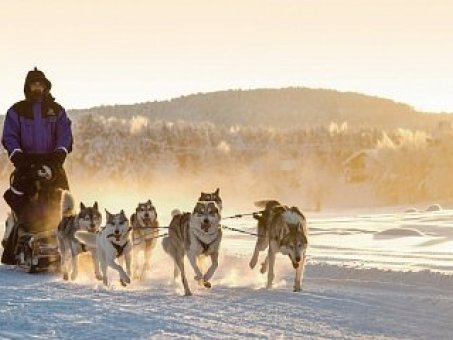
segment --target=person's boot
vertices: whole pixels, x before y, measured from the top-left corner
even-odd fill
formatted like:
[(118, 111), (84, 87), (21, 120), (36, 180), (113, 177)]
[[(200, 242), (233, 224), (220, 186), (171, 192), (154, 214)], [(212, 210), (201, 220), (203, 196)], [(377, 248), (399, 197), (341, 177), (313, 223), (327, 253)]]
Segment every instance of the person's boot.
[(1, 263), (5, 264), (6, 265), (15, 265), (17, 261), (16, 260), (16, 255), (15, 253), (18, 235), (18, 227), (19, 226), (15, 225), (4, 245), (4, 248), (1, 259)]

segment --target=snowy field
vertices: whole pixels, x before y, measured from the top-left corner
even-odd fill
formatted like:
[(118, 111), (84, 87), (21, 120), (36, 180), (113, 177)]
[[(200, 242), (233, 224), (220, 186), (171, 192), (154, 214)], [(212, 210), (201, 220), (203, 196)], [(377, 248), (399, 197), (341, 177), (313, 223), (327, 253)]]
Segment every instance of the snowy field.
[[(255, 242), (254, 237), (225, 231), (220, 265), (211, 290), (196, 287), (191, 281), (194, 297), (183, 297), (180, 283), (172, 285), (172, 262), (159, 248), (155, 253), (152, 271), (147, 279), (123, 289), (115, 278), (111, 287), (105, 288), (93, 280), (89, 261), (86, 261), (85, 270), (76, 282), (65, 282), (58, 276), (46, 274), (30, 275), (0, 265), (0, 339), (53, 338), (101, 339), (108, 338), (162, 338), (175, 337), (198, 338), (324, 338), (347, 339), (353, 338), (448, 339), (453, 338), (453, 211), (415, 212), (394, 212), (363, 214), (348, 212), (308, 215), (310, 234), (309, 258), (302, 293), (292, 293), (293, 271), (288, 259), (281, 256), (277, 259), (275, 287), (272, 291), (264, 289), (265, 279), (257, 269), (250, 271), (248, 264)], [(225, 224), (240, 228), (250, 228), (254, 221), (245, 220), (225, 220)]]

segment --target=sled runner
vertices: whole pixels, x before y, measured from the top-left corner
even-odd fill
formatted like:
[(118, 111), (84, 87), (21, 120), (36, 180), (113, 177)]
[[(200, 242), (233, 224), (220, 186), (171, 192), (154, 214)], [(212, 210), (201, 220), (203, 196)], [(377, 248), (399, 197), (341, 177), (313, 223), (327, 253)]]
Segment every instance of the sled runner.
[(16, 259), (16, 263), (19, 269), (29, 273), (47, 271), (58, 272), (59, 270), (60, 258), (55, 232), (44, 232), (35, 234), (28, 233), (24, 233), (18, 241), (16, 248), (17, 250)]

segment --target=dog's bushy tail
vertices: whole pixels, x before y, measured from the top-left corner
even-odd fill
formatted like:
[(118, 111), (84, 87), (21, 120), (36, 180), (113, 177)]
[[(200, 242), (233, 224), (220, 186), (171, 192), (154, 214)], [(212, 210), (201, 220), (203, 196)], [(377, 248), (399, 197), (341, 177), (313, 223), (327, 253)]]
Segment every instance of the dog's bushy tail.
[(70, 192), (66, 190), (62, 192), (61, 201), (61, 207), (62, 215), (63, 217), (70, 216), (71, 216), (75, 214), (75, 202), (74, 198)]
[(96, 248), (96, 240), (97, 234), (91, 232), (85, 231), (77, 231), (75, 234), (75, 238), (82, 243), (86, 245), (91, 248)]
[(176, 209), (172, 210), (171, 214), (172, 218), (176, 216), (177, 215), (178, 215), (182, 214), (180, 210), (179, 209)]

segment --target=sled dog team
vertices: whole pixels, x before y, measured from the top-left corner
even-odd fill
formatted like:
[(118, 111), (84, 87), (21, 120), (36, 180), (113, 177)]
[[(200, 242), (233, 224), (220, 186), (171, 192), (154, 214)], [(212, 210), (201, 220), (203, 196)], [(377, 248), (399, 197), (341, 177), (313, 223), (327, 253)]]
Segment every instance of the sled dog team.
[[(141, 280), (149, 269), (152, 253), (160, 236), (157, 211), (151, 200), (137, 205), (135, 213), (128, 219), (123, 209), (114, 215), (106, 210), (106, 223), (102, 226), (102, 217), (96, 201), (91, 208), (80, 202), (80, 211), (76, 213), (74, 200), (69, 192), (64, 192), (62, 198), (62, 219), (58, 227), (58, 240), (61, 257), (61, 268), (64, 280), (76, 280), (78, 273), (78, 255), (86, 251), (91, 254), (96, 278), (103, 281), (106, 286), (109, 282), (107, 272), (108, 266), (119, 273), (121, 285), (125, 286), (131, 282), (131, 278)], [(172, 219), (168, 228), (168, 234), (162, 241), (163, 250), (174, 260), (174, 279), (181, 277), (185, 295), (192, 295), (183, 262), (186, 255), (195, 274), (195, 279), (202, 287), (211, 288), (210, 281), (218, 267), (219, 251), (222, 238), (222, 228), (221, 223), (222, 201), (218, 189), (212, 193), (201, 193), (192, 212), (181, 212), (176, 209), (172, 212)], [(260, 201), (255, 204), (265, 210), (252, 216), (258, 221), (258, 236), (253, 256), (249, 265), (253, 269), (258, 261), (259, 252), (269, 249), (261, 268), (261, 273), (268, 273), (267, 288), (271, 288), (273, 283), (275, 258), (277, 253), (288, 255), (295, 270), (294, 291), (300, 291), (306, 257), (308, 242), (308, 229), (304, 215), (295, 207), (287, 207), (276, 201)], [(204, 273), (200, 266), (201, 257), (210, 257), (211, 264)]]

